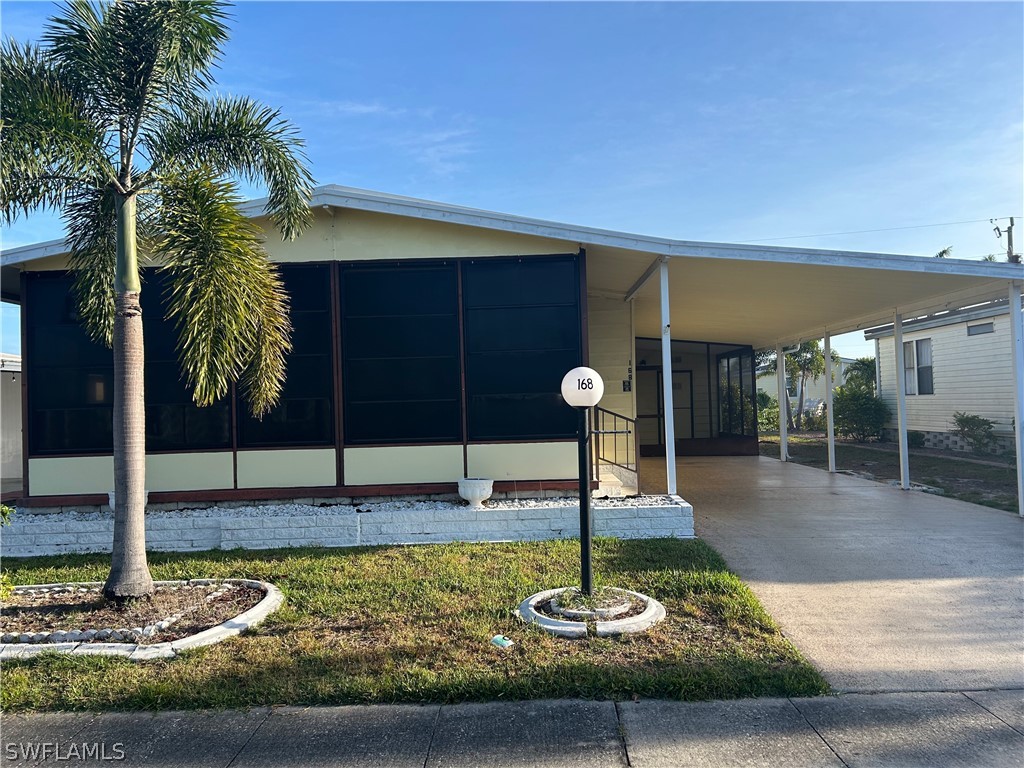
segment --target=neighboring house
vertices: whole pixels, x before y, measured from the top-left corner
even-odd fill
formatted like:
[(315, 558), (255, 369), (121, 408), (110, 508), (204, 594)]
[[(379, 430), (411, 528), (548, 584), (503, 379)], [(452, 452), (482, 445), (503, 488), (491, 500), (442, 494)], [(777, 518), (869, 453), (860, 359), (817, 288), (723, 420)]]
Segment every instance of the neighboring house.
[[(823, 374), (815, 379), (808, 377), (804, 390), (804, 405), (805, 411), (815, 411), (824, 403), (826, 395), (825, 376)], [(757, 378), (757, 389), (766, 393), (776, 398), (778, 393), (776, 374), (767, 372), (766, 366), (759, 366)], [(838, 364), (833, 361), (833, 390), (843, 385), (846, 375), (847, 368), (856, 360), (852, 358), (840, 357)], [(787, 389), (792, 410), (794, 414), (799, 407), (800, 391), (800, 382), (799, 377), (788, 377), (787, 382)]]
[[(958, 411), (981, 416), (994, 422), (999, 451), (1012, 446), (1014, 410), (1014, 383), (1010, 343), (1010, 318), (1007, 301), (997, 301), (980, 306), (946, 312), (903, 322), (904, 364), (908, 430), (924, 433), (926, 446), (962, 450), (970, 448), (953, 431), (953, 414)], [(888, 428), (893, 435), (896, 425), (896, 378), (893, 327), (889, 325), (865, 331), (865, 339), (875, 341), (877, 375), (880, 381), (880, 396), (890, 407), (892, 414)]]
[(22, 430), (22, 369), (20, 356), (0, 352), (0, 449), (2, 449), (2, 464), (0, 464), (0, 481), (3, 494), (7, 495), (20, 491), (23, 471)]
[[(146, 345), (147, 481), (151, 503), (177, 504), (292, 499), (451, 494), (462, 476), (492, 478), (497, 493), (565, 494), (577, 486), (576, 415), (559, 398), (561, 377), (579, 363), (593, 366), (605, 380), (606, 433), (594, 438), (597, 465), (635, 476), (638, 454), (748, 454), (757, 452), (754, 350), (847, 331), (890, 318), (895, 307), (934, 312), (954, 300), (972, 304), (1004, 295), (1019, 272), (1010, 265), (810, 249), (683, 241), (582, 227), (343, 187), (325, 186), (313, 191), (314, 225), (295, 242), (282, 242), (265, 217), (263, 199), (241, 207), (267, 234), (265, 248), (279, 267), (291, 298), (294, 345), (280, 404), (260, 422), (247, 415), (245, 403), (230, 396), (208, 408), (196, 408), (180, 377), (172, 326), (161, 318), (161, 274), (149, 269), (142, 295)], [(22, 506), (102, 505), (112, 485), (112, 368), (110, 351), (91, 343), (75, 321), (64, 242), (54, 241), (5, 251), (0, 262), (3, 299), (22, 304), (27, 470)], [(673, 464), (666, 487), (675, 491)]]

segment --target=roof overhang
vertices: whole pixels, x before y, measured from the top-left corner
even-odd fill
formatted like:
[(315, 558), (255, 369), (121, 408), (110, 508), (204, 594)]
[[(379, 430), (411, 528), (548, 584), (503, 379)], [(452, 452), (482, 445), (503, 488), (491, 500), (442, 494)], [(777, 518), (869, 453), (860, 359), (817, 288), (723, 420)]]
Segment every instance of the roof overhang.
[[(764, 346), (819, 338), (826, 330), (834, 335), (878, 326), (891, 320), (895, 310), (910, 318), (1007, 297), (1009, 281), (1024, 280), (1024, 267), (1015, 264), (927, 258), (908, 255), (676, 240), (546, 221), (365, 190), (331, 185), (315, 189), (310, 206), (358, 210), (547, 238), (564, 242), (566, 249), (586, 248), (588, 289), (592, 294), (624, 300), (633, 287), (635, 334), (642, 336), (661, 336), (658, 261), (668, 262), (673, 338)], [(64, 241), (60, 240), (4, 251), (0, 256), (5, 295), (11, 295), (11, 277), (34, 261), (66, 252)], [(243, 203), (240, 210), (254, 219), (266, 216), (266, 198)], [(650, 280), (640, 280), (649, 271)]]

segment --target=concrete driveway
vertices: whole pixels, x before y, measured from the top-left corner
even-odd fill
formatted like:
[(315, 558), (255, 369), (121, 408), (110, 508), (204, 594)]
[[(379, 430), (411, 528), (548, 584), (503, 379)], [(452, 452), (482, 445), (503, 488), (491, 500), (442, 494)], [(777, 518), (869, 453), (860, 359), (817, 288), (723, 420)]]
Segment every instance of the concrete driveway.
[[(733, 569), (750, 585), (793, 643), (816, 664), (837, 691), (917, 691), (1024, 688), (1024, 521), (1017, 515), (915, 491), (906, 492), (882, 484), (763, 457), (687, 457), (678, 462), (679, 493), (694, 506), (697, 534), (720, 551)], [(664, 462), (645, 458), (641, 471), (647, 489), (664, 488)]]

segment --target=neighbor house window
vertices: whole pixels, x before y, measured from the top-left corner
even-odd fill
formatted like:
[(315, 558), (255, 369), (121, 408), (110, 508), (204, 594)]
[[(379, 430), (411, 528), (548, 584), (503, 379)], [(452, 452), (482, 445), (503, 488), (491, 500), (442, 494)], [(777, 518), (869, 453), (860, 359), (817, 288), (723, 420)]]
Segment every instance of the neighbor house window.
[(904, 378), (907, 395), (921, 395), (934, 394), (931, 339), (919, 339), (921, 340), (904, 342)]
[(994, 332), (994, 326), (993, 322), (988, 322), (967, 327), (967, 335), (972, 336), (986, 334)]
[(560, 387), (564, 373), (581, 364), (581, 349), (578, 263), (575, 256), (551, 258), (528, 258), (476, 261), (463, 264), (463, 305), (465, 334), (468, 435), (470, 441), (573, 438), (576, 432), (576, 413), (561, 400)]
[(455, 263), (343, 264), (341, 273), (342, 379), (345, 430), (344, 439), (348, 445), (461, 442), (462, 436), (460, 359), (457, 270)]

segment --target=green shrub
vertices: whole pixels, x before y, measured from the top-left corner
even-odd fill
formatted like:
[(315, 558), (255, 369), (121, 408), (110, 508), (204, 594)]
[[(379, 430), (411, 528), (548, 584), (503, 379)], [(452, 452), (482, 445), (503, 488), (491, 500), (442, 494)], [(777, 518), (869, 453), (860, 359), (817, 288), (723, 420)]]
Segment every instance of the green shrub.
[(808, 431), (819, 432), (827, 430), (827, 419), (825, 411), (823, 407), (820, 412), (813, 412), (809, 411), (804, 413), (803, 418), (803, 430)]
[[(758, 391), (758, 408), (757, 412), (758, 430), (761, 433), (777, 433), (779, 430), (779, 408), (777, 399), (770, 396), (763, 392)], [(764, 395), (767, 402), (762, 404), (762, 395)]]
[(908, 446), (912, 448), (923, 448), (925, 445), (925, 433), (918, 431), (910, 431), (907, 433), (908, 439)]
[(977, 415), (956, 411), (953, 415), (955, 427), (953, 432), (964, 440), (975, 452), (984, 450), (993, 444), (995, 440), (993, 432), (995, 424), (990, 420)]
[(888, 406), (868, 389), (854, 386), (844, 386), (836, 389), (833, 400), (835, 428), (838, 434), (852, 438), (861, 443), (873, 438), (879, 438), (890, 413)]
[[(14, 587), (7, 571), (0, 571), (0, 601), (8, 600), (13, 593)], [(10, 519), (15, 510), (5, 504), (0, 504), (0, 526), (6, 526), (10, 525)]]

